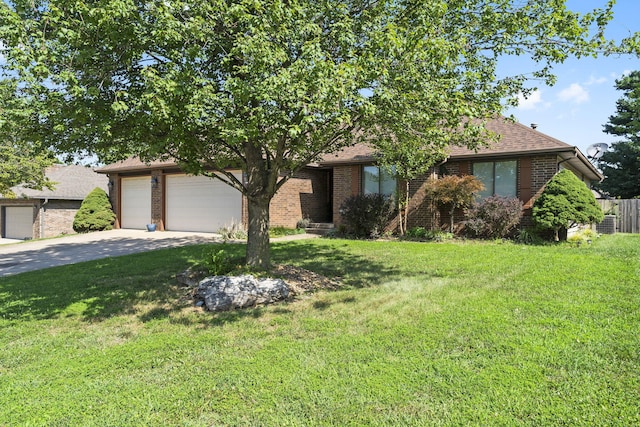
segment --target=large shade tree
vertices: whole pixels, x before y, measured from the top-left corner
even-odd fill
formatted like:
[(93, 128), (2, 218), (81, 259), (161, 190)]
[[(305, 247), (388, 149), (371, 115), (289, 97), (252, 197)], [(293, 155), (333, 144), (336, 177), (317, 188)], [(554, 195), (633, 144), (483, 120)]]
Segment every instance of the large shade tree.
[(45, 175), (46, 168), (52, 165), (56, 160), (52, 152), (37, 141), (29, 139), (29, 135), (24, 133), (20, 123), (29, 115), (34, 112), (24, 100), (16, 97), (17, 81), (7, 78), (0, 81), (0, 197), (9, 198), (16, 197), (11, 187), (19, 185), (25, 188), (40, 189), (47, 188), (52, 189), (54, 185)]
[[(552, 82), (551, 65), (569, 57), (620, 50), (602, 37), (613, 3), (583, 16), (567, 10), (563, 2), (552, 0), (524, 2), (517, 0), (251, 0), (169, 1), (109, 0), (88, 3), (83, 0), (16, 0), (2, 5), (0, 35), (9, 67), (21, 74), (23, 95), (46, 103), (32, 131), (62, 151), (94, 153), (105, 162), (135, 154), (144, 159), (175, 158), (187, 172), (213, 175), (244, 193), (249, 205), (247, 263), (263, 268), (269, 267), (268, 210), (271, 198), (293, 173), (316, 158), (363, 140), (387, 150), (392, 146), (432, 163), (449, 143), (474, 147), (492, 137), (483, 128), (483, 120), (502, 112), (504, 100), (525, 92), (528, 78)], [(497, 76), (497, 60), (504, 55), (527, 55), (540, 64), (539, 70), (507, 76)], [(238, 181), (227, 168), (242, 168), (244, 178)]]
[(640, 71), (634, 71), (617, 80), (615, 86), (617, 90), (623, 91), (623, 96), (616, 102), (616, 114), (609, 117), (609, 122), (604, 125), (604, 132), (625, 138), (613, 144), (610, 151), (605, 152), (598, 162), (598, 164), (606, 178), (599, 184), (599, 188), (611, 196), (626, 199), (640, 197)]

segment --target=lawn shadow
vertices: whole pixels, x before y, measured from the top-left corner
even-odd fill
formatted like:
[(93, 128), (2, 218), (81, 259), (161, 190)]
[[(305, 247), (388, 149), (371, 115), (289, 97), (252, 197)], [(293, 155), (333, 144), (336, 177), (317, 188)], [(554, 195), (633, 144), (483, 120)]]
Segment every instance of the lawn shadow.
[[(178, 300), (182, 291), (175, 278), (176, 274), (189, 266), (203, 251), (203, 245), (194, 245), (181, 248), (165, 249), (68, 265), (8, 276), (0, 278), (0, 318), (9, 319), (46, 319), (58, 316), (78, 316), (86, 321), (98, 321), (114, 316), (126, 314), (136, 314), (140, 306), (151, 308), (151, 312), (145, 311), (144, 319), (159, 318), (184, 307)], [(236, 252), (245, 250), (242, 245), (233, 245), (229, 250)]]
[(355, 254), (349, 250), (349, 246), (336, 243), (329, 245), (318, 244), (312, 240), (303, 241), (283, 242), (272, 245), (272, 259), (274, 263), (291, 264), (307, 269), (332, 279), (340, 280), (345, 286), (358, 288), (375, 286), (387, 281), (391, 278), (399, 276), (402, 272), (396, 268), (388, 266), (369, 258)]
[[(206, 251), (211, 249), (211, 244), (159, 250), (124, 256), (108, 258), (13, 275), (0, 278), (0, 318), (8, 320), (16, 319), (47, 319), (59, 316), (77, 316), (88, 322), (99, 321), (118, 315), (137, 315), (142, 322), (171, 317), (188, 307), (190, 303), (184, 295), (189, 291), (179, 285), (175, 278), (176, 274), (183, 271)], [(272, 258), (274, 263), (297, 265), (327, 277), (340, 279), (346, 287), (374, 286), (399, 273), (394, 269), (350, 252), (348, 246), (316, 244), (311, 240), (299, 240), (272, 244)], [(234, 321), (249, 316), (261, 316), (262, 310), (258, 308), (219, 313), (203, 313), (207, 325), (218, 325)], [(242, 257), (246, 249), (245, 245), (224, 245), (230, 258)]]

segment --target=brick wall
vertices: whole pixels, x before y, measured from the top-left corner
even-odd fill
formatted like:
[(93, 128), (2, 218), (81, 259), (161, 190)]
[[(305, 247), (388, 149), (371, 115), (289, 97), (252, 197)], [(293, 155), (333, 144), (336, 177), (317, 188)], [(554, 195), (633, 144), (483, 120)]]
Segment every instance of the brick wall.
[(346, 166), (336, 166), (333, 170), (333, 223), (337, 225), (341, 224), (340, 207), (345, 200), (351, 196), (359, 194), (360, 190), (360, 177), (361, 165), (348, 165)]
[(157, 230), (160, 231), (164, 231), (164, 199), (165, 177), (160, 170), (151, 170), (150, 184), (154, 178), (158, 182), (152, 185), (151, 192), (151, 223), (156, 224)]
[(429, 173), (409, 182), (409, 193), (410, 197), (409, 204), (409, 213), (407, 227), (410, 229), (414, 227), (423, 227), (430, 229), (435, 225), (437, 225), (440, 217), (439, 211), (433, 202), (426, 196), (426, 187), (428, 178), (437, 176), (436, 168), (432, 168)]
[[(1, 204), (0, 206), (33, 206), (33, 228), (32, 239), (55, 237), (64, 234), (71, 234), (76, 232), (73, 229), (73, 221), (76, 213), (80, 207), (82, 201), (76, 200), (49, 200), (46, 204), (43, 200), (25, 199), (14, 199)], [(4, 220), (0, 215), (0, 223), (4, 225)], [(0, 214), (4, 211), (0, 208)], [(7, 231), (3, 229), (3, 235)]]
[(41, 205), (36, 221), (36, 228), (38, 228), (38, 238), (45, 238), (58, 236), (62, 234), (72, 234), (76, 232), (73, 229), (73, 222), (75, 215), (80, 207), (82, 201), (72, 200), (51, 200), (47, 203)]
[[(472, 164), (471, 161), (449, 162), (439, 167), (433, 167), (428, 174), (410, 182), (409, 189), (410, 194), (408, 228), (419, 226), (427, 228), (448, 228), (449, 220), (449, 214), (437, 208), (426, 196), (425, 191), (426, 181), (429, 176), (436, 176), (443, 173), (463, 175), (472, 173)], [(545, 185), (556, 174), (558, 158), (554, 155), (542, 155), (529, 158), (518, 158), (518, 183), (517, 194), (525, 207), (523, 225), (531, 225), (531, 208), (535, 200), (543, 190)], [(339, 207), (346, 198), (359, 193), (360, 177), (360, 165), (354, 166), (338, 166), (334, 167), (333, 186), (334, 199), (333, 208), (333, 221), (336, 225), (340, 224)], [(460, 223), (464, 218), (463, 210), (457, 210), (454, 214), (455, 221)]]
[(331, 218), (331, 202), (329, 194), (329, 177), (330, 171), (313, 169), (305, 169), (294, 174), (278, 191), (271, 201), (270, 210), (270, 222), (271, 226), (295, 227), (299, 219), (308, 218), (315, 222), (328, 222)]
[(115, 230), (120, 228), (121, 209), (120, 211), (120, 192), (121, 182), (119, 174), (109, 174), (109, 198), (111, 202), (113, 211), (116, 215), (116, 219), (114, 225)]

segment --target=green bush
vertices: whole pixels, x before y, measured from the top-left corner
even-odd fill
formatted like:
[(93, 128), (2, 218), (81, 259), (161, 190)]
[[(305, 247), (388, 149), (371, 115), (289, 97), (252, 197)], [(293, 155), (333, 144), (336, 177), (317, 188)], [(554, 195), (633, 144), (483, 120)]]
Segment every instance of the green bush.
[(305, 230), (302, 228), (291, 228), (279, 226), (274, 227), (269, 227), (269, 235), (271, 238), (289, 236), (293, 235), (304, 234)]
[(600, 222), (604, 219), (604, 215), (593, 194), (577, 176), (570, 171), (565, 169), (556, 174), (547, 184), (541, 196), (535, 201), (532, 212), (532, 217), (535, 223), (539, 226), (553, 231), (555, 240), (559, 241), (559, 230), (563, 228), (567, 229), (578, 224), (587, 224)]
[(222, 248), (218, 246), (212, 248), (208, 248), (204, 250), (200, 264), (206, 269), (207, 273), (218, 276), (227, 274), (234, 270), (237, 260), (232, 259), (229, 254), (225, 250), (224, 244)]
[(74, 232), (82, 233), (95, 231), (112, 230), (116, 217), (108, 197), (104, 190), (97, 187), (89, 193), (83, 201), (74, 218), (73, 225)]
[(247, 240), (247, 231), (241, 223), (233, 221), (229, 226), (222, 227), (218, 230), (218, 234), (220, 234), (224, 241), (233, 240)]
[(519, 199), (499, 196), (491, 196), (475, 203), (465, 212), (467, 219), (465, 223), (466, 228), (476, 237), (494, 238), (504, 238), (519, 224), (523, 214), (522, 212), (523, 204)]
[(361, 194), (349, 198), (344, 201), (340, 208), (340, 213), (348, 231), (357, 237), (374, 238), (378, 237), (383, 234), (385, 226), (387, 225), (393, 212), (393, 203), (392, 199), (381, 194)]

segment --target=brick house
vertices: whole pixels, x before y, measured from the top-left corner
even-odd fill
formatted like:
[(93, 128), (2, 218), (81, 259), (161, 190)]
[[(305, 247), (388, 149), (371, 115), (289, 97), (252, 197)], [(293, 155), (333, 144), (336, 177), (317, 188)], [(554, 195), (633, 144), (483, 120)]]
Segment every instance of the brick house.
[(63, 234), (74, 233), (73, 222), (75, 215), (84, 199), (96, 186), (108, 192), (107, 179), (104, 175), (99, 175), (91, 168), (78, 165), (53, 165), (45, 170), (45, 174), (54, 184), (54, 189), (34, 190), (20, 186), (12, 187), (12, 191), (16, 194), (15, 198), (0, 198), (0, 229), (2, 238), (21, 239), (31, 239), (53, 237)]
[[(488, 123), (488, 128), (501, 135), (500, 141), (492, 146), (480, 149), (476, 152), (460, 147), (452, 147), (448, 158), (424, 177), (410, 182), (410, 207), (409, 226), (438, 226), (443, 219), (424, 196), (424, 186), (428, 176), (446, 174), (472, 174), (478, 176), (486, 186), (483, 196), (494, 194), (518, 197), (524, 204), (526, 222), (535, 199), (555, 173), (563, 168), (570, 169), (587, 184), (604, 178), (578, 149), (526, 126), (498, 119)], [(117, 226), (124, 228), (144, 228), (146, 223), (155, 223), (159, 230), (200, 231), (215, 232), (221, 227), (234, 222), (247, 223), (247, 211), (246, 204), (239, 192), (215, 180), (201, 176), (197, 177), (184, 174), (175, 163), (168, 161), (145, 164), (134, 158), (103, 167), (97, 171), (109, 175), (112, 203), (118, 219)], [(395, 179), (376, 166), (374, 150), (365, 144), (359, 144), (334, 154), (326, 155), (319, 161), (304, 168), (292, 177), (273, 198), (270, 209), (270, 221), (272, 226), (294, 227), (300, 219), (307, 218), (312, 222), (340, 224), (340, 206), (345, 199), (353, 195), (371, 192), (394, 193), (398, 185)], [(241, 171), (233, 171), (240, 181), (244, 178)]]

